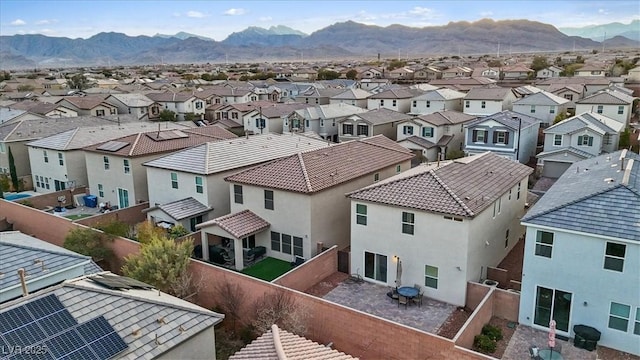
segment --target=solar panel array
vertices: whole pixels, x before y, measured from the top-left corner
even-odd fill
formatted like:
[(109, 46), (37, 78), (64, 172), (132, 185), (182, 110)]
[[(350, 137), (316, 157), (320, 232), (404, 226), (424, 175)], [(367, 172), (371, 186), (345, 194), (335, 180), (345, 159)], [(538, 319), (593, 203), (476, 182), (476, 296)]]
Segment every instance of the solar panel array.
[(179, 130), (171, 130), (167, 131), (159, 131), (155, 133), (147, 133), (146, 135), (150, 138), (155, 141), (162, 141), (176, 139), (184, 138), (188, 138), (190, 136), (189, 135)]
[(115, 152), (130, 144), (128, 142), (114, 141), (109, 141), (105, 143), (96, 148), (98, 150), (108, 151), (111, 152)]
[(103, 316), (98, 317), (81, 324), (78, 323), (53, 293), (44, 297), (31, 301), (13, 309), (0, 313), (0, 347), (4, 350), (0, 355), (0, 359), (14, 360), (21, 359), (108, 359), (127, 348), (127, 344), (123, 340)]

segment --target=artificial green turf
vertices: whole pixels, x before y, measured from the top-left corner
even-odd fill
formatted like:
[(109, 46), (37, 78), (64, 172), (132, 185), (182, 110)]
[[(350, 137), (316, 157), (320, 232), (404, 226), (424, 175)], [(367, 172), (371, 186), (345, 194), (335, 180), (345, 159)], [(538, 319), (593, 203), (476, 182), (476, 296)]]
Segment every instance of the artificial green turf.
[(275, 279), (283, 274), (287, 272), (291, 269), (291, 264), (285, 261), (269, 257), (268, 257), (249, 267), (244, 269), (241, 273), (251, 276), (267, 281), (271, 281)]

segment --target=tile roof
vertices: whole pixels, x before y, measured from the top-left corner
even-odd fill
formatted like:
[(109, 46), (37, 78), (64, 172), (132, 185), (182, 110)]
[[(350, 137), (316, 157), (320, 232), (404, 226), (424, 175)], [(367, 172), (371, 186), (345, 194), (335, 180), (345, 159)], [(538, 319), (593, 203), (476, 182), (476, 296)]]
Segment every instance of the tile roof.
[(163, 204), (156, 206), (161, 210), (174, 219), (178, 221), (188, 218), (207, 213), (213, 209), (208, 207), (192, 197), (188, 197), (186, 198)]
[(92, 116), (78, 116), (80, 117), (60, 118), (47, 118), (22, 120), (15, 123), (0, 125), (0, 141), (12, 141), (33, 140), (54, 135), (72, 129), (80, 127), (103, 125), (115, 125), (114, 121)]
[(599, 134), (603, 134), (607, 133), (611, 134), (615, 134), (623, 130), (624, 124), (597, 113), (586, 112), (564, 120), (544, 129), (543, 133), (562, 134), (568, 134), (588, 128)]
[(420, 95), (414, 97), (413, 100), (420, 100), (439, 101), (443, 101), (457, 99), (461, 99), (465, 97), (465, 93), (450, 89), (446, 88), (441, 88), (432, 90)]
[[(131, 289), (125, 291), (107, 289), (90, 280), (93, 275), (87, 278), (79, 278), (41, 291), (8, 303), (0, 304), (0, 311), (5, 311), (29, 301), (49, 295), (54, 293), (78, 323), (83, 323), (96, 317), (103, 316), (128, 346), (126, 350), (116, 355), (120, 359), (150, 359), (158, 357), (170, 351), (177, 346), (218, 323), (223, 319), (224, 315), (213, 312), (154, 289), (149, 290)], [(216, 351), (211, 343), (211, 352)]]
[(469, 90), (467, 94), (464, 98), (464, 100), (490, 100), (494, 101), (501, 100), (505, 99), (512, 90), (511, 88), (493, 87), (477, 87)]
[(369, 110), (353, 105), (342, 103), (334, 104), (317, 105), (313, 107), (309, 107), (300, 110), (296, 110), (297, 114), (305, 119), (333, 119), (340, 118), (369, 111)]
[[(89, 146), (84, 148), (84, 150), (106, 154), (130, 157), (142, 156), (180, 150), (212, 141), (238, 138), (237, 136), (229, 131), (218, 125), (207, 126), (194, 128), (188, 128), (177, 130), (167, 130), (148, 132), (142, 132), (114, 139)], [(115, 151), (111, 151), (100, 149), (104, 146), (114, 141), (128, 144)]]
[(574, 84), (569, 85), (563, 84), (552, 84), (548, 86), (547, 90), (548, 92), (557, 93), (567, 90), (580, 94), (584, 91), (584, 85)]
[(314, 106), (314, 105), (300, 103), (290, 103), (286, 104), (276, 103), (272, 103), (270, 106), (262, 107), (261, 108), (262, 115), (267, 118), (277, 118), (282, 117), (291, 113), (291, 112), (309, 107)]
[(531, 168), (490, 152), (482, 154), (440, 163), (439, 167), (435, 164), (422, 164), (400, 174), (348, 194), (351, 199), (366, 201), (421, 210), (431, 212), (472, 218), (488, 207), (500, 197), (524, 178), (533, 172)]
[(465, 127), (469, 126), (470, 127), (476, 125), (481, 124), (487, 121), (492, 120), (496, 121), (509, 128), (513, 130), (517, 130), (521, 125), (521, 128), (525, 128), (540, 122), (540, 120), (526, 115), (508, 110), (502, 111), (488, 116), (480, 117), (465, 124)]
[(628, 105), (632, 103), (635, 98), (624, 93), (619, 91), (602, 91), (577, 101), (576, 100), (576, 104), (593, 104), (616, 105)]
[(456, 77), (458, 78), (438, 79), (428, 82), (432, 85), (457, 85), (478, 86), (492, 84), (496, 83), (496, 81), (488, 78), (482, 77)]
[(388, 124), (386, 123), (405, 121), (413, 118), (415, 116), (384, 108), (378, 108), (378, 109), (366, 111), (366, 112), (355, 114), (345, 119), (341, 119), (340, 122), (348, 120), (354, 118), (359, 118), (373, 125)]
[[(71, 150), (80, 149), (106, 140), (110, 140), (129, 135), (151, 130), (159, 125), (143, 122), (137, 122), (114, 124), (112, 121), (110, 125), (106, 125), (86, 127), (79, 127), (34, 141), (27, 144), (29, 146), (57, 150)], [(178, 130), (187, 128), (186, 126), (172, 122), (164, 122), (161, 126), (166, 129)]]
[(58, 104), (39, 102), (41, 101), (22, 101), (11, 106), (11, 107), (15, 109), (24, 110), (33, 113), (44, 115), (60, 107), (66, 108), (72, 110), (68, 108)]
[(26, 113), (27, 113), (27, 111), (14, 108), (9, 108), (1, 107), (0, 110), (0, 124), (1, 124), (17, 117)]
[(408, 137), (400, 141), (397, 142), (401, 143), (405, 141), (413, 143), (426, 149), (428, 149), (432, 148), (436, 146), (436, 144), (430, 141), (418, 136), (413, 135), (413, 136)]
[[(85, 110), (89, 110), (94, 108), (105, 103), (105, 96), (85, 96), (81, 97), (75, 96), (71, 96), (69, 97), (65, 97), (57, 102), (58, 104), (61, 102), (66, 101), (72, 105), (79, 109)], [(108, 104), (106, 105), (114, 107), (112, 106), (114, 105)]]
[(559, 153), (564, 153), (564, 152), (573, 154), (584, 159), (590, 158), (595, 156), (594, 155), (585, 151), (569, 146), (567, 147), (561, 147), (561, 148), (545, 152), (541, 152), (536, 155), (538, 159), (547, 157), (552, 156)]
[(418, 89), (404, 88), (397, 88), (395, 89), (389, 89), (376, 94), (370, 96), (369, 99), (409, 99), (420, 95), (424, 93), (424, 92)]
[(560, 84), (571, 85), (569, 84), (578, 85), (603, 85), (608, 86), (611, 82), (611, 80), (605, 77), (595, 76), (574, 76), (572, 77), (564, 77), (550, 78), (542, 80), (536, 83), (536, 85), (543, 85)]
[(317, 343), (279, 328), (274, 324), (271, 329), (234, 354), (229, 357), (229, 360), (282, 360), (286, 359), (291, 360), (347, 360), (358, 359), (326, 346)]
[(563, 98), (549, 92), (543, 91), (539, 91), (539, 92), (526, 96), (514, 102), (513, 101), (513, 105), (532, 105), (549, 106), (560, 105), (565, 104), (571, 102), (567, 99)]
[(226, 215), (197, 225), (198, 228), (202, 228), (208, 226), (216, 225), (223, 229), (236, 238), (240, 239), (259, 232), (271, 226), (270, 223), (260, 217), (248, 209), (235, 213)]
[[(523, 224), (538, 225), (616, 238), (640, 241), (640, 155), (623, 150), (609, 154), (605, 154), (574, 163), (527, 213), (522, 219)], [(624, 170), (620, 167), (624, 160)]]
[(439, 126), (444, 125), (451, 125), (460, 124), (474, 119), (478, 116), (475, 116), (456, 111), (447, 110), (443, 111), (440, 111), (425, 115), (421, 115), (416, 118), (430, 124)]
[(315, 193), (391, 166), (411, 159), (414, 155), (408, 150), (382, 135), (346, 142), (322, 149), (303, 152), (250, 168), (225, 178), (226, 181), (303, 193)]
[(145, 163), (143, 165), (153, 167), (206, 175), (240, 168), (291, 155), (301, 151), (323, 148), (328, 146), (325, 140), (319, 140), (291, 133), (286, 135), (279, 134), (255, 135), (223, 141), (211, 142), (170, 154)]
[(501, 68), (501, 71), (506, 72), (530, 72), (534, 71), (523, 64), (519, 63), (511, 66), (505, 66)]
[(151, 100), (157, 102), (184, 102), (189, 100), (195, 97), (194, 94), (186, 92), (180, 92), (176, 93), (172, 92), (163, 92), (161, 93), (149, 93), (145, 96)]
[(333, 96), (331, 99), (340, 100), (355, 100), (366, 99), (373, 95), (373, 94), (365, 90), (358, 88), (350, 88), (343, 92)]
[(108, 97), (107, 100), (111, 97), (119, 101), (125, 105), (129, 107), (146, 107), (151, 105), (155, 102), (143, 94), (137, 93), (129, 93), (127, 94), (113, 94)]

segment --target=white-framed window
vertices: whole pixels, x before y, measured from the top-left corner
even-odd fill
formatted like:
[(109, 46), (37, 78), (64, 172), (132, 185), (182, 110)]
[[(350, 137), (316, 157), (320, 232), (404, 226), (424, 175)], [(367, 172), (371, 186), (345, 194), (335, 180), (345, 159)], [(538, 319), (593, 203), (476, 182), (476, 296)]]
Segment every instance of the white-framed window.
[(518, 183), (517, 188), (517, 194), (516, 199), (519, 200), (520, 198), (521, 187), (521, 183)]
[(397, 100), (392, 100), (392, 107), (396, 107), (397, 105)]
[(536, 108), (535, 105), (531, 105), (530, 108), (530, 113), (534, 113), (536, 112)]
[(234, 202), (238, 204), (242, 204), (243, 202), (243, 187), (240, 185), (234, 184), (233, 188), (234, 190)]
[(493, 134), (495, 134), (495, 143), (498, 144), (507, 145), (508, 143), (508, 133), (505, 131), (497, 131)]
[(123, 159), (123, 169), (125, 174), (129, 174), (131, 170), (130, 167), (130, 161), (127, 159)]
[(6, 151), (6, 146), (4, 142), (0, 142), (0, 153), (5, 153)]
[(380, 102), (379, 103), (382, 108), (384, 105), (384, 99), (380, 99)]
[(281, 244), (280, 237), (280, 233), (272, 231), (270, 232), (271, 242), (271, 250), (280, 252), (281, 250)]
[(582, 136), (578, 136), (578, 146), (592, 146), (593, 144), (593, 136), (585, 135), (580, 135)]
[(105, 110), (103, 109), (98, 109), (100, 110), (96, 110), (96, 116), (104, 116), (105, 114)]
[(109, 170), (110, 168), (110, 164), (108, 156), (103, 156), (103, 160), (104, 170)]
[(622, 272), (624, 267), (624, 263), (626, 250), (626, 246), (627, 245), (613, 242), (607, 242), (605, 248), (604, 265), (604, 269)]
[(357, 127), (357, 135), (360, 136), (368, 136), (369, 134), (369, 126), (366, 124), (358, 124)]
[(465, 101), (465, 108), (469, 108), (470, 106), (470, 101), (466, 100), (468, 101)]
[(353, 135), (353, 125), (351, 124), (343, 124), (343, 134), (346, 135)]
[(98, 184), (98, 195), (100, 198), (104, 198), (104, 189), (103, 184)]
[(473, 130), (472, 133), (472, 141), (475, 143), (486, 143), (487, 130)]
[(481, 101), (481, 108), (484, 108), (482, 109), (486, 108), (486, 101)]
[(282, 233), (284, 234), (281, 234), (281, 248), (283, 253), (290, 254), (292, 253), (292, 236), (287, 234)]
[(274, 192), (271, 190), (264, 190), (264, 203), (265, 209), (272, 210), (274, 210)]
[(426, 107), (429, 108), (430, 108), (430, 102), (428, 99), (426, 102)]
[(195, 104), (195, 108), (197, 109), (201, 109), (203, 108), (203, 104), (202, 101), (196, 101)]
[(402, 212), (402, 233), (405, 234), (413, 235), (414, 233), (415, 215), (414, 213), (406, 212)]
[(325, 122), (324, 119), (320, 119), (320, 127), (324, 127), (325, 126)]
[(396, 173), (400, 173), (401, 171), (401, 165), (397, 165), (396, 168)]
[(611, 302), (609, 315), (608, 328), (609, 328), (626, 332), (628, 331), (628, 327), (629, 321), (630, 316), (631, 306), (614, 302)]
[(43, 154), (44, 162), (47, 163), (49, 162), (48, 154), (46, 150), (43, 150)]
[[(45, 177), (44, 180), (45, 184), (45, 188), (48, 189), (50, 189), (49, 178)], [(42, 176), (41, 179), (42, 181)]]
[(417, 101), (415, 100), (412, 101), (412, 106), (413, 108), (417, 107)]
[(306, 128), (310, 128), (310, 121), (311, 120), (307, 119), (305, 121), (305, 126)]
[(170, 175), (171, 183), (171, 187), (174, 189), (178, 189), (178, 177), (177, 173), (173, 172), (171, 172)]
[(571, 101), (573, 100), (573, 94), (564, 94), (563, 97), (568, 100)]
[(549, 111), (550, 114), (554, 114), (555, 112), (555, 108), (554, 106), (550, 106)]
[(433, 137), (434, 132), (434, 128), (432, 127), (423, 127), (422, 130), (422, 137)]
[(356, 223), (360, 225), (367, 225), (367, 206), (363, 204), (356, 204)]
[(387, 256), (385, 255), (368, 252), (364, 252), (364, 268), (365, 266), (364, 277), (383, 282), (387, 282)]
[(509, 202), (511, 200), (512, 194), (512, 190), (514, 189), (509, 189), (508, 198)]
[(60, 152), (58, 152), (58, 158), (59, 164), (60, 166), (64, 166), (64, 158), (62, 153)]
[(430, 288), (437, 289), (438, 287), (438, 267), (427, 265), (425, 265), (425, 286)]
[(554, 233), (545, 231), (538, 230), (536, 236), (535, 251), (535, 255), (550, 258), (552, 257), (552, 253), (554, 238)]
[(300, 237), (293, 236), (293, 255), (303, 257), (303, 239)]
[(413, 126), (409, 125), (405, 125), (404, 127), (403, 125), (403, 134), (408, 135), (413, 135)]
[(36, 183), (36, 187), (44, 187), (41, 185), (40, 178), (38, 175), (35, 175)]
[(203, 178), (200, 176), (195, 176), (195, 188), (197, 193), (202, 194), (203, 192)]
[(563, 135), (559, 134), (555, 134), (554, 136), (554, 140), (553, 145), (556, 146), (562, 146), (562, 143)]
[(597, 112), (598, 114), (602, 114), (603, 112), (603, 105), (598, 105), (597, 108)]
[(618, 106), (617, 114), (624, 114), (624, 106)]
[(380, 181), (379, 180), (379, 173), (375, 173), (374, 176), (374, 182)]
[(634, 324), (633, 333), (636, 335), (640, 335), (640, 307), (636, 307), (635, 319)]

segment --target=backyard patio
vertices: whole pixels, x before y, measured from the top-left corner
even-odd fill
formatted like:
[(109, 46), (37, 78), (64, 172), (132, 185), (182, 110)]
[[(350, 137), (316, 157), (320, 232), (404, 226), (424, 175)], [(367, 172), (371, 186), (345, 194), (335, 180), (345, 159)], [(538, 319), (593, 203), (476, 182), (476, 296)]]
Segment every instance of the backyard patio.
[(456, 310), (456, 306), (448, 304), (425, 297), (423, 297), (421, 306), (411, 302), (407, 307), (398, 304), (397, 300), (392, 299), (386, 295), (391, 289), (388, 287), (364, 281), (355, 281), (348, 278), (322, 297), (326, 300), (401, 324), (431, 333), (436, 334), (441, 326), (453, 311)]

